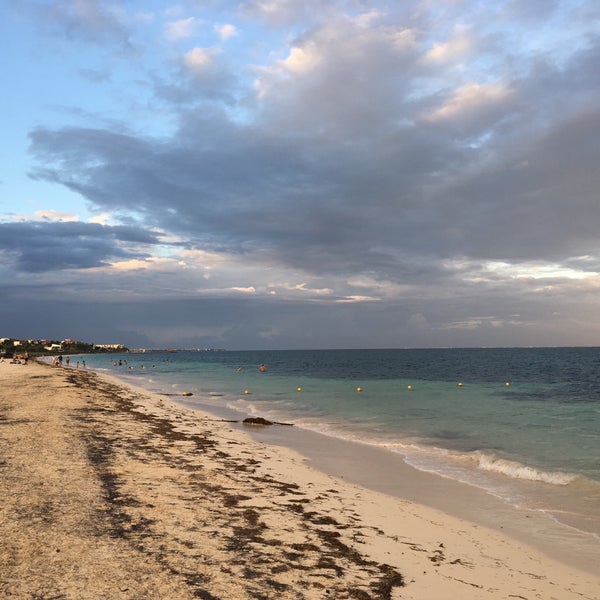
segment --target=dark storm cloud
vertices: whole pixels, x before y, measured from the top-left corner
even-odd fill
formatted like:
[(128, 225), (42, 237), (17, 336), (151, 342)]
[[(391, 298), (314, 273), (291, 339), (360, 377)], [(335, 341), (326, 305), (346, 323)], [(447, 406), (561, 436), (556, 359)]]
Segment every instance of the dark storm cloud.
[(387, 264), (391, 274), (398, 258), (463, 256), (506, 259), (557, 258), (581, 253), (596, 241), (598, 173), (595, 169), (600, 116), (594, 108), (565, 115), (539, 132), (509, 130), (503, 143), (507, 146), (499, 155), (485, 144), (478, 148), (464, 147), (434, 125), (393, 131), (390, 135), (356, 145), (345, 145), (342, 140), (318, 144), (316, 139), (273, 135), (230, 123), (222, 115), (217, 118), (187, 117), (178, 137), (160, 142), (104, 131), (71, 129), (51, 132), (38, 129), (32, 136), (32, 147), (38, 158), (50, 161), (34, 176), (67, 185), (101, 208), (117, 212), (134, 210), (143, 216), (147, 226), (165, 228), (196, 243), (241, 252), (260, 247), (277, 253), (280, 259), (316, 271), (378, 268)]
[(147, 231), (123, 226), (107, 226), (74, 222), (18, 222), (16, 223), (0, 223), (0, 251), (14, 257), (17, 270), (29, 273), (37, 273), (67, 269), (84, 269), (106, 265), (109, 259), (122, 258), (138, 258), (147, 256), (147, 254), (129, 249), (125, 249), (119, 244), (152, 245), (158, 243), (158, 238)]
[[(555, 259), (579, 253), (596, 244), (592, 224), (597, 222), (598, 177), (592, 169), (597, 160), (598, 111), (595, 107), (563, 102), (566, 91), (576, 88), (580, 98), (597, 93), (597, 79), (590, 75), (599, 49), (589, 44), (562, 66), (547, 64), (537, 73), (532, 63), (526, 77), (505, 82), (507, 93), (461, 110), (457, 103), (471, 100), (468, 94), (494, 94), (496, 88), (471, 87), (456, 96), (414, 98), (411, 94), (417, 76), (431, 76), (431, 66), (425, 68), (410, 35), (387, 26), (362, 28), (347, 19), (309, 32), (297, 41), (298, 47), (318, 55), (317, 65), (308, 75), (281, 82), (275, 73), (264, 78), (272, 89), (254, 123), (238, 124), (217, 106), (181, 111), (179, 131), (172, 138), (156, 140), (111, 131), (73, 128), (51, 131), (41, 128), (31, 134), (32, 149), (41, 166), (33, 176), (62, 184), (83, 195), (101, 210), (136, 211), (150, 227), (162, 227), (195, 243), (240, 253), (259, 248), (275, 253), (279, 260), (317, 272), (349, 272), (383, 269), (391, 278), (406, 274), (405, 264), (425, 255), (434, 258), (458, 256), (506, 259)], [(436, 119), (425, 118), (435, 103), (449, 102), (449, 110)]]

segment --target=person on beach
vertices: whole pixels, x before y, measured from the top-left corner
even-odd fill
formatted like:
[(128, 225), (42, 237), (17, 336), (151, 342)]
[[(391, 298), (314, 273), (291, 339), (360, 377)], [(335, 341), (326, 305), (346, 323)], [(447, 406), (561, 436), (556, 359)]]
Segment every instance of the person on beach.
[(69, 367), (70, 362), (70, 358), (68, 355), (66, 358), (66, 367)]

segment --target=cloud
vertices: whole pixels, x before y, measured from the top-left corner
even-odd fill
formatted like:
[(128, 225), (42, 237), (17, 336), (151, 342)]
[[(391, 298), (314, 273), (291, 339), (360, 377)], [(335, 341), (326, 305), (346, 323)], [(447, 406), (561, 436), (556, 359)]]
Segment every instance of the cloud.
[[(454, 90), (444, 99), (442, 103), (423, 116), (425, 120), (440, 126), (449, 128), (454, 132), (460, 132), (466, 139), (488, 135), (496, 129), (503, 119), (510, 118), (511, 104), (514, 99), (514, 92), (506, 84), (482, 84), (469, 82)], [(476, 139), (471, 143), (477, 143)]]
[(185, 39), (193, 36), (199, 24), (198, 19), (194, 17), (188, 17), (188, 18), (167, 22), (164, 27), (165, 31), (165, 36), (170, 40), (176, 40)]
[(222, 40), (227, 40), (238, 35), (238, 31), (235, 25), (228, 23), (224, 24), (215, 24), (214, 29)]
[(452, 63), (463, 58), (472, 51), (474, 44), (472, 37), (468, 31), (460, 30), (451, 38), (444, 42), (437, 42), (427, 51), (424, 57), (425, 61), (430, 61), (434, 63)]
[(89, 43), (100, 44), (107, 42), (113, 42), (122, 47), (130, 47), (129, 32), (120, 12), (115, 7), (100, 0), (53, 0), (43, 4), (32, 4), (33, 12), (41, 26), (61, 33), (69, 38), (84, 40)]
[(338, 12), (340, 6), (345, 3), (338, 0), (305, 0), (301, 2), (294, 0), (247, 0), (239, 4), (239, 11), (248, 18), (259, 18), (272, 27), (279, 27), (300, 22), (310, 22), (327, 20), (329, 16)]
[(195, 73), (203, 73), (211, 68), (213, 60), (213, 51), (208, 48), (195, 47), (184, 55), (183, 60), (186, 67)]
[(14, 256), (17, 270), (29, 273), (37, 273), (67, 269), (85, 269), (105, 265), (109, 259), (116, 257), (143, 256), (148, 255), (138, 248), (151, 244), (156, 244), (160, 238), (144, 230), (122, 226), (108, 227), (95, 224), (57, 221), (59, 222), (32, 222), (0, 223), (0, 250), (9, 256)]
[(470, 83), (462, 86), (453, 92), (449, 98), (440, 107), (436, 109), (427, 118), (432, 121), (440, 121), (457, 118), (467, 113), (471, 113), (474, 111), (486, 110), (489, 106), (501, 103), (510, 95), (510, 91), (505, 85), (485, 85), (474, 83)]
[[(158, 317), (167, 313), (182, 340), (240, 347), (257, 342), (303, 347), (335, 344), (366, 345), (371, 334), (377, 345), (446, 345), (472, 343), (491, 335), (500, 343), (527, 340), (533, 330), (539, 343), (577, 327), (581, 339), (592, 339), (582, 320), (598, 316), (593, 298), (598, 286), (598, 188), (599, 87), (595, 73), (600, 55), (600, 42), (590, 27), (583, 29), (573, 48), (557, 43), (551, 26), (561, 11), (560, 5), (535, 31), (530, 25), (543, 17), (540, 3), (521, 14), (516, 4), (488, 5), (417, 3), (378, 3), (369, 11), (356, 2), (272, 2), (264, 0), (240, 3), (236, 10), (211, 12), (218, 3), (193, 3), (194, 11), (170, 14), (166, 32), (175, 41), (189, 38), (199, 23), (219, 23), (209, 34), (220, 39), (189, 44), (178, 56), (170, 52), (128, 65), (143, 91), (135, 104), (160, 119), (160, 128), (128, 108), (105, 119), (103, 99), (82, 125), (74, 121), (46, 121), (30, 130), (33, 182), (65, 188), (82, 199), (97, 223), (75, 210), (36, 206), (37, 216), (0, 224), (0, 246), (8, 278), (49, 290), (58, 271), (72, 294), (97, 302), (115, 296), (144, 304), (137, 315), (123, 304), (115, 333), (129, 331), (135, 340), (169, 338), (168, 328)], [(55, 21), (84, 32), (98, 12), (98, 29), (115, 48), (131, 35), (125, 26), (132, 20), (93, 1), (88, 5), (53, 3)], [(549, 315), (561, 311), (564, 326), (555, 326)], [(195, 325), (185, 337), (184, 315)], [(225, 45), (237, 32), (238, 18), (244, 33)], [(514, 43), (528, 29), (527, 43)], [(110, 72), (97, 64), (93, 72)]]

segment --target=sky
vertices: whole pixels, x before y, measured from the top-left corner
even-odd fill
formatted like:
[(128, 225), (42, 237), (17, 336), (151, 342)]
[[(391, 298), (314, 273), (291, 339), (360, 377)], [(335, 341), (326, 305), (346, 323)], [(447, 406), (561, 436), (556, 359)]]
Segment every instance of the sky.
[(0, 48), (3, 57), (0, 152), (0, 337), (66, 339), (141, 347), (256, 349), (600, 345), (600, 3), (593, 0), (210, 0), (23, 0), (0, 3)]

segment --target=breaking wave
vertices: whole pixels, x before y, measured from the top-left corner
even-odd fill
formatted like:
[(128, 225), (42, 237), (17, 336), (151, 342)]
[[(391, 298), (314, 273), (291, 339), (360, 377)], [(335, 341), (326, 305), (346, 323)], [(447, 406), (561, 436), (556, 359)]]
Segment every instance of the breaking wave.
[(554, 485), (567, 485), (575, 479), (576, 475), (560, 472), (550, 472), (534, 468), (515, 461), (507, 460), (484, 454), (479, 454), (478, 459), (478, 468), (484, 471), (499, 473), (512, 478), (532, 481), (536, 481)]

